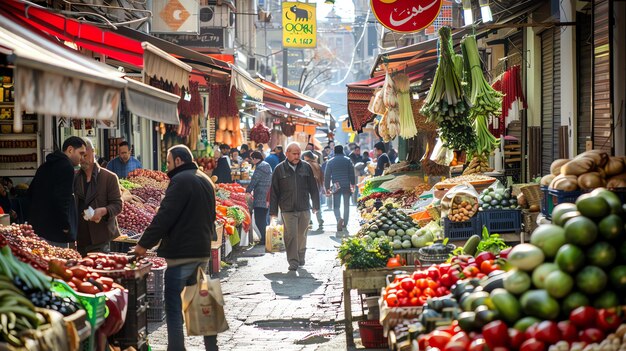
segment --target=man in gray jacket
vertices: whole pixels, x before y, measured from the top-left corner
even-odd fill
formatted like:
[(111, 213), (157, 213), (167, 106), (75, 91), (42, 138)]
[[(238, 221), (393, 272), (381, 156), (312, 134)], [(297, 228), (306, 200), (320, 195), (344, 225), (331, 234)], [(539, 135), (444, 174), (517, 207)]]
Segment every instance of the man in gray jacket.
[[(344, 153), (343, 146), (337, 145), (334, 149), (335, 156), (329, 161), (326, 167), (324, 178), (328, 197), (332, 194), (333, 198), (333, 208), (335, 216), (337, 220), (337, 231), (340, 232), (346, 228), (349, 218), (349, 212), (350, 198), (355, 186), (355, 175), (354, 166), (351, 160)], [(344, 215), (341, 219), (340, 211), (341, 199), (343, 196)]]
[(315, 214), (320, 208), (318, 186), (311, 166), (307, 163), (300, 160), (301, 149), (298, 143), (292, 143), (287, 146), (286, 159), (280, 163), (276, 167), (272, 176), (272, 183), (270, 193), (270, 215), (273, 221), (278, 213), (278, 208), (280, 207), (284, 228), (284, 238), (290, 271), (294, 271), (305, 264), (307, 234), (311, 213), (311, 203)]

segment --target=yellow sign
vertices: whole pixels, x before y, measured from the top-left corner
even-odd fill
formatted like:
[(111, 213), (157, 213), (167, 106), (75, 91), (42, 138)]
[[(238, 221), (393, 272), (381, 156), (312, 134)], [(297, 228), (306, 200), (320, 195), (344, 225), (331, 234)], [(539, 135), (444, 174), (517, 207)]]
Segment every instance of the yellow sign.
[(300, 48), (316, 48), (316, 33), (317, 29), (316, 22), (316, 3), (282, 2), (282, 9), (283, 41), (283, 47)]

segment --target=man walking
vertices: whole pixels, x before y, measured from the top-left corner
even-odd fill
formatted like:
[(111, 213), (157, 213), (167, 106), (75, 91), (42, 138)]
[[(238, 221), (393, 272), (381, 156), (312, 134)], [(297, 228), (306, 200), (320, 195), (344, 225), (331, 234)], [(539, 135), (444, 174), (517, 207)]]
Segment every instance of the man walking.
[(62, 151), (58, 150), (46, 156), (46, 162), (39, 167), (28, 189), (28, 195), (30, 206), (28, 222), (32, 225), (35, 232), (53, 246), (68, 248), (73, 245), (76, 240), (78, 215), (75, 201), (73, 185), (74, 179), (74, 167), (78, 166), (86, 151), (86, 145), (84, 140), (74, 135), (65, 140), (62, 146)]
[(136, 169), (142, 168), (141, 162), (131, 155), (129, 143), (125, 141), (118, 144), (118, 153), (119, 155), (108, 162), (107, 167), (108, 170), (114, 173), (120, 178), (127, 178), (128, 174)]
[[(135, 249), (135, 255), (144, 256), (147, 250), (160, 243), (157, 253), (168, 261), (164, 277), (165, 288), (164, 297), (168, 338), (168, 350), (174, 351), (185, 350), (183, 328), (183, 319), (181, 293), (184, 287), (195, 284), (197, 268), (206, 266), (210, 259), (211, 241), (215, 236), (216, 207), (214, 187), (208, 176), (199, 170), (188, 147), (184, 145), (176, 145), (168, 150), (167, 159), (168, 175), (170, 182), (157, 214), (140, 239)], [(204, 337), (206, 350), (217, 350), (217, 335)]]
[[(311, 167), (313, 171), (314, 176), (317, 183), (319, 194), (320, 192), (320, 199), (323, 194), (321, 194), (324, 186), (324, 175), (319, 164), (315, 154), (310, 150), (303, 152), (303, 158)], [(321, 211), (317, 211), (316, 215), (318, 223), (318, 231), (322, 231), (324, 222)], [(309, 223), (312, 225), (312, 222)]]
[(263, 154), (255, 150), (251, 155), (251, 163), (256, 166), (250, 182), (246, 190), (246, 194), (252, 194), (253, 200), (253, 214), (256, 225), (260, 233), (260, 239), (261, 245), (265, 245), (265, 240), (267, 223), (268, 207), (267, 203), (268, 195), (270, 189), (272, 176), (272, 170), (269, 164), (262, 159), (264, 159)]
[(271, 167), (273, 172), (274, 171), (278, 164), (283, 161), (285, 160), (285, 156), (283, 152), (283, 148), (281, 145), (277, 145), (272, 151), (269, 156), (266, 157), (265, 160)]
[(307, 163), (300, 160), (301, 149), (298, 143), (290, 143), (287, 148), (286, 160), (280, 163), (273, 172), (270, 194), (270, 214), (274, 219), (277, 215), (279, 206), (281, 211), (284, 228), (284, 237), (290, 271), (294, 271), (305, 264), (307, 233), (310, 219), (311, 201), (314, 214), (320, 209), (318, 187), (311, 166)]
[[(349, 218), (349, 213), (350, 197), (355, 186), (355, 173), (354, 166), (349, 158), (343, 154), (343, 146), (337, 145), (334, 150), (335, 156), (329, 161), (325, 171), (324, 180), (325, 178), (325, 187), (328, 195), (333, 197), (333, 208), (337, 223), (337, 232), (340, 232), (346, 228)], [(340, 212), (341, 198), (343, 197), (344, 215), (342, 219)]]
[[(86, 145), (86, 152), (81, 164), (81, 168), (74, 180), (74, 189), (78, 207), (78, 223), (77, 246), (79, 253), (83, 256), (90, 252), (108, 252), (110, 241), (120, 235), (116, 217), (122, 210), (122, 200), (118, 177), (109, 170), (101, 168), (96, 161), (94, 147), (90, 139), (85, 139)], [(82, 215), (84, 210), (90, 207), (94, 210), (93, 216), (86, 220)]]

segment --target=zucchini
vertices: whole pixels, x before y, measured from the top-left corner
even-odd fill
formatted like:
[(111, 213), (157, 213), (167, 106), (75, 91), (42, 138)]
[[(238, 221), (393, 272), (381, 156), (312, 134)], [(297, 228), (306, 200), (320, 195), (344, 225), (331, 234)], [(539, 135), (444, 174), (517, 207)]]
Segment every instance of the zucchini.
[(466, 242), (463, 248), (463, 250), (465, 254), (474, 256), (477, 252), (477, 248), (481, 240), (480, 236), (476, 235), (472, 235)]

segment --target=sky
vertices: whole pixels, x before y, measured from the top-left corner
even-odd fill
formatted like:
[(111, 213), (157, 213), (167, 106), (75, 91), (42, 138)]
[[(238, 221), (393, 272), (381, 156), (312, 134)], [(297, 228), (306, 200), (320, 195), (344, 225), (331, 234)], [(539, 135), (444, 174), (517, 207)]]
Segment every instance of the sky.
[[(354, 13), (355, 9), (354, 4), (352, 0), (335, 0), (335, 5), (334, 3), (336, 13), (342, 17), (343, 21), (350, 21), (350, 22), (354, 20)], [(317, 17), (318, 21), (325, 21), (325, 16), (330, 12), (334, 5), (324, 4), (325, 0), (316, 0), (317, 4)]]

